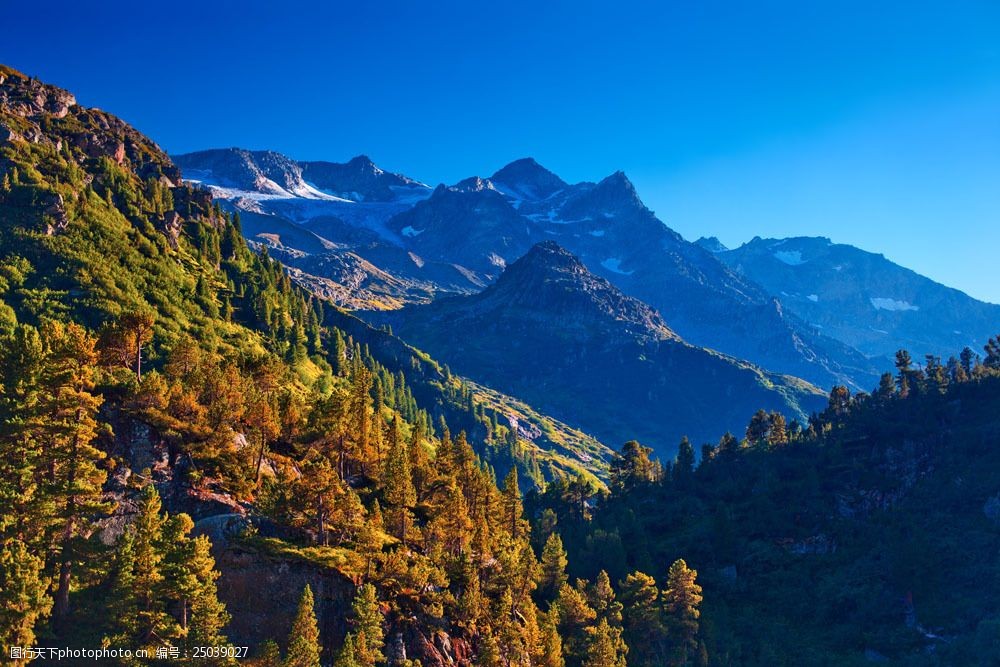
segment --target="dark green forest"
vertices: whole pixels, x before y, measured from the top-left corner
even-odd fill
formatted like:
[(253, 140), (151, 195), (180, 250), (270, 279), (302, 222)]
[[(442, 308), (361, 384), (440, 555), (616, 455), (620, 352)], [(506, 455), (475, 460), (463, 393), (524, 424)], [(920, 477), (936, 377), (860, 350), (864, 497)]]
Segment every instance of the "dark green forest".
[[(155, 144), (115, 117), (70, 103), (68, 94), (6, 68), (0, 72), (0, 272), (0, 642), (5, 647), (143, 648), (150, 658), (118, 658), (117, 664), (248, 664), (268, 666), (482, 665), (572, 667), (655, 665), (1000, 665), (1000, 405), (1000, 342), (917, 365), (905, 351), (871, 395), (833, 388), (827, 408), (804, 423), (788, 422), (777, 412), (747, 415), (747, 430), (710, 445), (683, 441), (675, 461), (657, 461), (634, 440), (610, 456), (592, 438), (556, 428), (539, 440), (525, 440), (503, 417), (511, 403), (466, 381), (384, 330), (376, 330), (294, 285), (279, 263), (246, 244), (238, 222), (203, 191), (182, 183), (177, 169)], [(582, 450), (595, 454), (589, 467), (568, 454)], [(180, 657), (155, 658), (172, 647)]]

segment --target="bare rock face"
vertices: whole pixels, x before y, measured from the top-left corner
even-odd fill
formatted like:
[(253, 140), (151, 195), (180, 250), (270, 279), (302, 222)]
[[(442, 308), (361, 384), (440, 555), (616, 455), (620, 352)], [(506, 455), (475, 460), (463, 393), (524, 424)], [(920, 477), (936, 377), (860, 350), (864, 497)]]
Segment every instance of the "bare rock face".
[(165, 178), (173, 185), (180, 184), (180, 171), (158, 146), (119, 118), (100, 110), (81, 107), (71, 93), (55, 86), (44, 83), (0, 64), (0, 144), (18, 141), (49, 144), (61, 151), (64, 142), (86, 156), (92, 158), (109, 157), (118, 164), (132, 169), (142, 178)]
[(355, 591), (354, 582), (335, 570), (302, 561), (279, 560), (258, 551), (233, 544), (220, 549), (217, 544), (213, 549), (220, 575), (218, 586), (220, 598), (233, 618), (225, 632), (234, 645), (248, 645), (253, 647), (271, 637), (283, 644), (290, 630), (299, 599), (305, 586), (309, 585), (314, 593), (318, 624), (325, 648), (326, 660), (332, 658), (335, 648), (341, 645), (347, 632), (345, 617), (349, 612)]
[(49, 193), (42, 205), (43, 214), (46, 220), (46, 234), (51, 236), (60, 231), (64, 230), (69, 225), (69, 219), (66, 212), (62, 195), (57, 193)]

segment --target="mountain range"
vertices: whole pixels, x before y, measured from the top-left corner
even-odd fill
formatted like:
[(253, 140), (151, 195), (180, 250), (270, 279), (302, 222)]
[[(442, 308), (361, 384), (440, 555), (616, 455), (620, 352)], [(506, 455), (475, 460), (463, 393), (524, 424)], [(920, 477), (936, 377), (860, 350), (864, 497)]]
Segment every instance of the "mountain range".
[[(573, 253), (592, 271), (628, 294), (659, 310), (670, 326), (689, 342), (749, 361), (771, 371), (798, 376), (821, 387), (840, 384), (868, 388), (874, 383), (881, 367), (850, 346), (825, 335), (782, 307), (781, 301), (697, 244), (690, 243), (661, 222), (642, 202), (628, 178), (619, 171), (598, 182), (569, 184), (528, 157), (511, 163), (487, 178), (471, 177), (450, 186), (422, 187), (413, 179), (391, 191), (397, 196), (376, 201), (363, 195), (349, 201), (342, 190), (327, 190), (304, 178), (302, 164), (231, 148), (177, 156), (189, 177), (208, 186), (228, 207), (241, 213), (245, 234), (295, 270), (300, 281), (339, 298), (342, 306), (362, 311), (394, 309), (410, 303), (427, 303), (441, 294), (478, 292), (497, 279), (503, 268), (541, 240), (554, 240)], [(284, 183), (302, 195), (276, 196), (270, 183)], [(245, 174), (267, 175), (264, 186), (256, 186)], [(364, 161), (357, 157), (340, 167), (359, 170)], [(270, 167), (281, 162), (285, 170), (276, 174)]]
[(747, 415), (760, 408), (778, 411), (802, 421), (825, 404), (825, 393), (796, 378), (769, 373), (745, 362), (684, 342), (655, 309), (623, 293), (604, 278), (592, 274), (577, 258), (552, 241), (543, 241), (505, 269), (499, 279), (479, 294), (448, 297), (382, 314), (395, 333), (442, 360), (461, 373), (519, 397), (542, 410), (607, 442), (617, 442), (627, 429), (642, 442), (661, 452), (671, 452), (685, 434), (698, 442), (715, 440), (727, 429), (738, 433), (745, 425)]
[(900, 347), (919, 354), (949, 355), (966, 346), (978, 347), (981, 341), (993, 336), (1000, 330), (1000, 306), (977, 300), (958, 290), (947, 287), (890, 261), (884, 256), (819, 237), (764, 239), (758, 237), (731, 251), (712, 239), (700, 239), (698, 243), (711, 250), (731, 268), (779, 296), (786, 309), (826, 334), (856, 348), (871, 357), (891, 357)]
[[(950, 308), (948, 318), (974, 318), (973, 303), (875, 256), (814, 239), (760, 241), (730, 252), (711, 240), (689, 245), (645, 209), (622, 173), (595, 184), (569, 185), (527, 159), (492, 175), (433, 188), (374, 169), (363, 158), (314, 169), (276, 154), (225, 151), (184, 172), (153, 141), (111, 114), (80, 106), (70, 93), (0, 65), (0, 606), (0, 642), (5, 646), (121, 647), (150, 655), (202, 646), (251, 656), (245, 664), (604, 666), (717, 665), (996, 665), (1000, 659), (1000, 494), (998, 432), (1000, 340), (988, 339), (984, 356), (945, 367), (907, 368), (873, 392), (823, 391), (802, 380), (707, 347), (689, 337), (695, 297), (731, 305), (735, 332), (771, 325), (775, 359), (790, 334), (805, 368), (834, 368), (807, 356), (809, 340), (849, 360), (862, 353), (810, 330), (851, 317), (849, 306), (793, 314), (798, 294), (817, 306), (856, 286), (874, 311), (902, 314), (889, 336), (917, 335), (903, 316)], [(668, 458), (681, 432), (705, 440), (748, 423), (745, 430)], [(657, 275), (677, 289), (674, 306), (654, 289)], [(771, 261), (817, 273), (766, 274)], [(928, 319), (923, 341), (953, 319)], [(810, 422), (799, 429), (760, 408)], [(616, 444), (636, 436), (615, 453), (586, 430)], [(357, 312), (331, 306), (322, 289)], [(32, 660), (9, 651), (15, 667)]]

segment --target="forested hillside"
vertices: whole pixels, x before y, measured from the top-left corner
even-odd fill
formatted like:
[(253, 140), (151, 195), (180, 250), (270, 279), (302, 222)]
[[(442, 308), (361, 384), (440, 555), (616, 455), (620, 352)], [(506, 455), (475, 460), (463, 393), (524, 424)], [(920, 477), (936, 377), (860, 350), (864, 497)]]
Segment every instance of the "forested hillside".
[[(255, 600), (234, 598), (235, 582), (249, 573), (304, 567), (304, 579), (288, 578), (287, 586), (314, 582), (325, 658), (373, 664), (383, 650), (382, 634), (430, 665), (491, 650), (537, 655), (547, 628), (530, 595), (535, 563), (520, 514), (517, 468), (525, 488), (549, 475), (571, 474), (584, 485), (602, 485), (578, 456), (600, 473), (604, 446), (495, 392), (466, 383), (390, 335), (324, 306), (291, 282), (278, 263), (247, 248), (236, 221), (221, 212), (207, 193), (180, 184), (180, 174), (156, 145), (108, 113), (79, 107), (70, 94), (4, 68), (0, 74), (0, 120), (7, 132), (0, 148), (0, 268), (2, 387), (0, 414), (1, 580), (6, 605), (0, 628), (4, 645), (148, 648), (224, 644), (227, 622), (255, 654), (273, 636), (286, 654), (298, 653), (286, 639), (294, 608), (278, 608), (257, 635), (245, 620)], [(345, 595), (367, 605), (368, 634), (340, 603)], [(481, 609), (479, 594), (512, 606)]]
[[(296, 286), (279, 263), (246, 245), (237, 218), (219, 209), (208, 192), (185, 185), (176, 166), (154, 143), (114, 116), (77, 105), (71, 94), (0, 66), (0, 643), (13, 665), (46, 663), (11, 647), (52, 647), (107, 652), (104, 665), (382, 666), (627, 667), (643, 665), (997, 664), (1000, 641), (1000, 471), (998, 403), (1000, 340), (990, 340), (981, 359), (970, 349), (946, 363), (932, 356), (919, 368), (905, 352), (871, 395), (834, 388), (825, 411), (800, 424), (775, 411), (748, 414), (746, 433), (700, 449), (684, 439), (675, 460), (659, 463), (641, 443), (629, 441), (615, 457), (603, 444), (520, 401), (464, 379), (385, 329), (374, 329)], [(631, 304), (634, 325), (654, 311)], [(85, 653), (63, 664), (92, 664)]]
[(612, 496), (588, 501), (559, 483), (527, 502), (539, 540), (556, 533), (569, 554), (568, 574), (591, 579), (606, 571), (622, 588), (624, 640), (631, 646), (628, 665), (667, 665), (679, 639), (669, 619), (660, 618), (663, 601), (655, 585), (667, 574), (667, 565), (679, 556), (698, 571), (705, 598), (691, 650), (704, 645), (712, 665), (997, 665), (1000, 661), (1000, 451), (1000, 341), (991, 338), (982, 359), (970, 349), (944, 363), (930, 356), (921, 370), (904, 351), (897, 356), (897, 375), (886, 374), (876, 391), (851, 395), (843, 386), (831, 391), (828, 407), (805, 425), (790, 427), (777, 415), (760, 412), (751, 417), (744, 433), (701, 447), (700, 464), (693, 445), (685, 440), (676, 459), (662, 466), (650, 461), (649, 450), (634, 442), (626, 446), (612, 467)]

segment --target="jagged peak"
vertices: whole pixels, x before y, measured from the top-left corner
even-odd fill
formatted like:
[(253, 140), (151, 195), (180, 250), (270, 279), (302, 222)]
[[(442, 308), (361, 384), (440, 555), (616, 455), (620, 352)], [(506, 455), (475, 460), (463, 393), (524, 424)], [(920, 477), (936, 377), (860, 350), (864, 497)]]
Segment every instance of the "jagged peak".
[(478, 176), (473, 176), (462, 180), (447, 189), (454, 191), (467, 192), (498, 191), (493, 182), (489, 179), (484, 179)]
[(730, 249), (722, 243), (716, 236), (707, 237), (703, 236), (695, 241), (695, 244), (713, 253), (719, 253), (728, 251)]
[(493, 174), (489, 180), (502, 184), (524, 196), (543, 199), (566, 187), (566, 183), (555, 174), (541, 165), (533, 157), (526, 157), (511, 162)]

